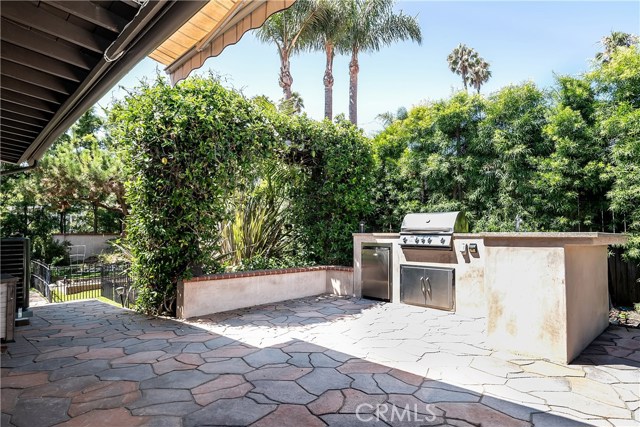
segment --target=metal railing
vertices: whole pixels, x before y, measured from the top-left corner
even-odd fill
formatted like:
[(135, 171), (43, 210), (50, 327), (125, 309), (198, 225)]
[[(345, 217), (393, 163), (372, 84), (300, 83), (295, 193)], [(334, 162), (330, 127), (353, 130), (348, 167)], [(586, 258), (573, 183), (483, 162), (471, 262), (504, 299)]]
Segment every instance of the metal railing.
[(34, 260), (31, 265), (32, 287), (39, 291), (49, 302), (63, 302), (102, 297), (107, 298), (121, 304), (125, 307), (133, 306), (136, 296), (129, 273), (130, 264), (125, 263), (111, 264), (78, 264), (67, 266), (50, 266), (40, 261)]
[(46, 264), (40, 261), (36, 260), (31, 260), (31, 287), (39, 291), (50, 303), (52, 300), (49, 285), (51, 282), (50, 267)]

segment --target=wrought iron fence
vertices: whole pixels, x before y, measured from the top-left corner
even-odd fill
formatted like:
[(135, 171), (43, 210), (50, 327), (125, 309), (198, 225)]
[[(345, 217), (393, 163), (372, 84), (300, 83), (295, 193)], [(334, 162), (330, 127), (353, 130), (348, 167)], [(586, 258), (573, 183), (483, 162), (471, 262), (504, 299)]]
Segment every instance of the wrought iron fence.
[(132, 285), (129, 273), (130, 264), (125, 263), (111, 264), (94, 263), (90, 264), (78, 264), (67, 266), (50, 266), (40, 261), (34, 260), (31, 267), (32, 279), (32, 287), (36, 289), (50, 302), (64, 302), (76, 300), (103, 297), (119, 303), (126, 307), (130, 307), (135, 303), (136, 292)]

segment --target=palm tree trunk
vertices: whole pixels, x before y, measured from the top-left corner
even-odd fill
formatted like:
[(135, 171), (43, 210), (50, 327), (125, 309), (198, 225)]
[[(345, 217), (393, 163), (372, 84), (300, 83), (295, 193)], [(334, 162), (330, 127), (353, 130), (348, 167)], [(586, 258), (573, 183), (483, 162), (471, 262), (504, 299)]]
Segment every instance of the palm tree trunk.
[(358, 76), (359, 70), (358, 55), (358, 51), (354, 49), (352, 52), (352, 56), (349, 65), (350, 78), (349, 97), (349, 118), (351, 122), (355, 125), (357, 125), (357, 96)]
[(281, 65), (280, 69), (279, 84), (283, 90), (284, 98), (285, 100), (289, 100), (292, 96), (292, 92), (291, 88), (293, 81), (290, 71), (289, 51), (284, 50), (280, 52)]
[(332, 121), (333, 90), (334, 79), (333, 76), (333, 62), (335, 54), (334, 53), (334, 47), (332, 43), (325, 43), (326, 63), (326, 67), (324, 76), (323, 81), (325, 88), (325, 118)]

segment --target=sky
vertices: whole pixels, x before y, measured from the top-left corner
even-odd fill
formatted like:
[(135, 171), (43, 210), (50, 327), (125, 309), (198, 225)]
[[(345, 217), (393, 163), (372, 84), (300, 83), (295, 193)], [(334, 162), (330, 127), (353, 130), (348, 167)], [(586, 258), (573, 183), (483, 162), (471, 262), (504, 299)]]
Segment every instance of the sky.
[[(592, 59), (600, 49), (599, 40), (613, 30), (640, 34), (640, 0), (619, 1), (397, 1), (396, 9), (416, 17), (422, 30), (422, 44), (400, 41), (377, 52), (361, 54), (358, 93), (358, 125), (371, 135), (383, 127), (376, 115), (403, 107), (409, 108), (427, 101), (445, 98), (463, 87), (461, 78), (449, 70), (446, 57), (461, 42), (473, 48), (491, 64), (492, 77), (482, 89), (482, 94), (489, 94), (505, 86), (531, 80), (543, 89), (554, 85), (554, 75), (576, 75), (588, 71)], [(220, 56), (208, 59), (202, 68), (191, 74), (214, 73), (221, 76), (225, 86), (240, 90), (247, 96), (265, 95), (275, 102), (282, 98), (282, 91), (278, 84), (279, 61), (275, 45), (260, 43), (250, 31), (236, 45), (227, 47)], [(314, 119), (322, 119), (324, 110), (324, 87), (322, 81), (325, 63), (324, 53), (302, 53), (292, 58), (291, 71), (294, 80), (292, 90), (301, 93), (306, 113)], [(107, 108), (114, 99), (122, 98), (126, 93), (122, 88), (133, 88), (143, 77), (153, 78), (162, 65), (147, 57), (126, 75), (120, 83), (98, 103)], [(348, 56), (337, 56), (334, 62), (334, 114), (348, 114)]]

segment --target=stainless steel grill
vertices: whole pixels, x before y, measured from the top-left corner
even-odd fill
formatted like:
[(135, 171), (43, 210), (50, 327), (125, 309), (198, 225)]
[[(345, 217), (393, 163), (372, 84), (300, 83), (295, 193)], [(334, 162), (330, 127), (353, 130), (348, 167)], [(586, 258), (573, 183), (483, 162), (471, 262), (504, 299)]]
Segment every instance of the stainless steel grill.
[(405, 216), (402, 223), (400, 235), (400, 245), (408, 247), (421, 247), (437, 249), (452, 249), (452, 237), (453, 233), (468, 232), (468, 223), (463, 213), (459, 212), (446, 212), (442, 213), (410, 213)]

